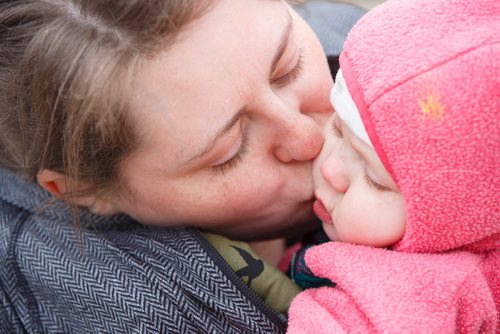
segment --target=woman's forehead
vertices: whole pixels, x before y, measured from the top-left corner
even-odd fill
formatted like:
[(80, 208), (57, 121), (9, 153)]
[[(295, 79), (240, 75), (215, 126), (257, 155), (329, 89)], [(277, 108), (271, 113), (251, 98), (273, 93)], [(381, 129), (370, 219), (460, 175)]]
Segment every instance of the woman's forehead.
[[(289, 14), (286, 7), (279, 1), (235, 0), (221, 0), (212, 10), (196, 21), (181, 34), (178, 41), (153, 58), (145, 60), (137, 72), (134, 92), (138, 96), (161, 92), (161, 96), (172, 102), (185, 95), (196, 93), (198, 102), (205, 94), (214, 105), (216, 99), (227, 100), (220, 92), (221, 87), (233, 87), (241, 94), (245, 87), (238, 86), (239, 82), (251, 81), (256, 75), (267, 75), (282, 32), (289, 20)], [(219, 89), (219, 94), (210, 93), (212, 87)], [(251, 72), (247, 73), (243, 71), (251, 67)]]

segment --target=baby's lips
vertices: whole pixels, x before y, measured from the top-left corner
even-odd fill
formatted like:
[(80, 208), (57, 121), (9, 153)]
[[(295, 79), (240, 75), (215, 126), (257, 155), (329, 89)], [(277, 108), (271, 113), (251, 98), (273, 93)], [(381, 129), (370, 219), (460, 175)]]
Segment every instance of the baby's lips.
[(313, 210), (316, 216), (324, 223), (333, 224), (332, 219), (330, 215), (325, 207), (321, 201), (321, 200), (318, 199), (314, 201), (313, 206)]

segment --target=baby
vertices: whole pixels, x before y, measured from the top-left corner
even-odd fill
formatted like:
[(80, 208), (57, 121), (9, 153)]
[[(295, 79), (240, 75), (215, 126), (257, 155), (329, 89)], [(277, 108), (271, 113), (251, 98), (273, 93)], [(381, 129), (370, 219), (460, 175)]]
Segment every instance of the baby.
[(500, 305), (500, 106), (500, 2), (496, 0), (471, 1), (467, 0), (389, 0), (363, 17), (348, 35), (340, 61), (340, 67), (331, 96), (336, 112), (325, 128), (325, 144), (313, 167), (316, 201), (314, 210), (323, 223), (323, 230), (332, 241), (305, 250), (305, 269), (314, 276), (335, 283), (302, 292), (293, 300), (289, 313), (289, 333), (383, 332), (406, 333), (493, 333), (498, 330), (498, 312)]

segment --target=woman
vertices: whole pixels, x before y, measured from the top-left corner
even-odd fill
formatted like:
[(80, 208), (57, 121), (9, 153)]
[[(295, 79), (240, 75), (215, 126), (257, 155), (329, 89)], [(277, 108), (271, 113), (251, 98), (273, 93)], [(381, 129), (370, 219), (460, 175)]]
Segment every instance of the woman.
[[(253, 240), (282, 236), (310, 228), (312, 198), (311, 162), (322, 146), (321, 126), (332, 111), (328, 98), (332, 82), (322, 47), (306, 23), (283, 2), (251, 0), (189, 1), (102, 1), (72, 0), (34, 1), (4, 1), (0, 6), (0, 105), (1, 115), (0, 256), (3, 264), (0, 269), (2, 310), (0, 328), (8, 332), (238, 332), (280, 332), (285, 326), (283, 317), (269, 309), (214, 255), (214, 251), (197, 231), (181, 227), (187, 225), (239, 239)], [(75, 219), (83, 229), (74, 229)]]

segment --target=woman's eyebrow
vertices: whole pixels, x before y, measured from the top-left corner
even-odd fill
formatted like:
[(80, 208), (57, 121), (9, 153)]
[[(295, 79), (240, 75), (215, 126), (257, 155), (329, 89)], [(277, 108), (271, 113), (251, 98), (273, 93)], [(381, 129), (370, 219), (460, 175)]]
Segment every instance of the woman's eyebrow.
[(288, 23), (283, 32), (276, 52), (271, 65), (269, 78), (270, 76), (271, 78), (279, 62), (286, 50), (289, 42), (291, 32), (293, 29), (293, 19), (289, 11), (287, 9), (286, 11), (288, 18)]

